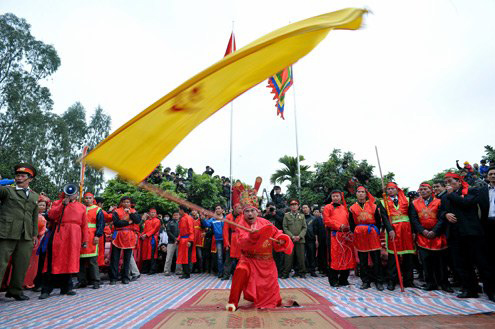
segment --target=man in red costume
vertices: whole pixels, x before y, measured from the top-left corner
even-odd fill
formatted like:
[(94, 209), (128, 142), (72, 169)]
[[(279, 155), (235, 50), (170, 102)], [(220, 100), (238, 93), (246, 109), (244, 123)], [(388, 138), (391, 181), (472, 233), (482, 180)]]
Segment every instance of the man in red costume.
[(422, 262), (425, 274), (425, 279), (426, 285), (422, 288), (427, 291), (435, 290), (440, 286), (445, 292), (453, 292), (448, 280), (445, 261), (446, 257), (445, 252), (447, 248), (447, 240), (444, 232), (445, 224), (439, 218), (439, 209), (441, 205), (441, 200), (434, 197), (431, 185), (426, 182), (422, 182), (418, 190), (420, 197), (415, 199), (410, 206), (409, 214), (411, 222), (416, 233), (416, 241), (420, 258)]
[(100, 274), (97, 260), (98, 256), (99, 242), (104, 232), (105, 221), (102, 209), (95, 204), (94, 195), (88, 191), (84, 195), (84, 202), (86, 206), (86, 211), (88, 226), (88, 230), (89, 234), (87, 247), (81, 249), (80, 264), (80, 269), (78, 275), (78, 283), (75, 288), (85, 288), (89, 282), (93, 284), (93, 289), (100, 289)]
[(194, 243), (196, 251), (196, 261), (194, 264), (193, 268), (196, 273), (203, 273), (203, 251), (205, 234), (204, 230), (201, 226), (201, 219), (197, 211), (193, 210), (191, 213), (191, 217), (193, 218), (194, 230)]
[(156, 209), (150, 209), (144, 224), (143, 233), (141, 234), (142, 244), (141, 254), (143, 262), (142, 269), (142, 274), (148, 274), (152, 275), (156, 273), (156, 260), (158, 256), (158, 246), (159, 238), (158, 238), (161, 222), (157, 215)]
[(180, 206), (179, 211), (181, 218), (179, 222), (179, 236), (176, 242), (178, 249), (177, 264), (182, 264), (183, 274), (180, 278), (183, 279), (189, 279), (191, 271), (192, 263), (195, 262), (194, 235), (194, 221), (192, 217), (186, 213), (187, 208)]
[(381, 201), (384, 208), (388, 210), (389, 223), (391, 223), (392, 231), (386, 233), (386, 244), (388, 255), (388, 270), (389, 282), (386, 288), (391, 291), (395, 289), (395, 286), (398, 281), (398, 277), (393, 245), (392, 240), (395, 240), (398, 255), (402, 257), (401, 270), (403, 278), (404, 287), (415, 287), (413, 281), (413, 265), (415, 250), (413, 239), (413, 235), (408, 213), (409, 207), (409, 200), (395, 182), (390, 182), (386, 185), (387, 199)]
[[(382, 224), (382, 215), (386, 216), (385, 211), (380, 211), (375, 203), (375, 199), (367, 189), (363, 186), (358, 186), (356, 195), (358, 201), (349, 208), (349, 222), (351, 230), (354, 235), (354, 246), (358, 253), (360, 269), (360, 274), (362, 282), (360, 289), (368, 289), (371, 285), (372, 278), (375, 278), (375, 282), (377, 290), (384, 291), (383, 285), (384, 279), (380, 257), (381, 246), (380, 239), (380, 231)], [(373, 272), (371, 275), (368, 263), (368, 257), (370, 257), (373, 263)]]
[(118, 272), (120, 257), (122, 250), (124, 255), (123, 262), (123, 270), (122, 283), (127, 285), (130, 281), (130, 273), (129, 268), (133, 250), (137, 246), (138, 240), (139, 224), (141, 220), (141, 216), (131, 207), (131, 198), (128, 196), (123, 196), (120, 201), (119, 206), (113, 213), (113, 217), (114, 231), (112, 235), (112, 245), (110, 267), (110, 284), (115, 285), (118, 278)]
[[(239, 258), (241, 254), (239, 246), (238, 237), (238, 233), (235, 226), (225, 223), (223, 227), (224, 246), (226, 253), (225, 257), (224, 270), (222, 280), (229, 280), (231, 274), (236, 267)], [(226, 218), (228, 220), (234, 222), (238, 224), (242, 221), (243, 217), (242, 212), (242, 207), (239, 203), (234, 205), (233, 212), (227, 215)]]
[(331, 286), (333, 287), (349, 285), (348, 278), (350, 270), (354, 268), (356, 264), (352, 239), (352, 232), (350, 232), (349, 215), (343, 194), (340, 190), (333, 190), (331, 194), (332, 203), (326, 205), (323, 211), (323, 218), (325, 227), (329, 228), (331, 232), (330, 239), (330, 260), (329, 264), (330, 268), (328, 279)]
[(79, 271), (81, 248), (87, 247), (88, 239), (88, 228), (86, 212), (86, 207), (77, 201), (78, 195), (77, 192), (69, 196), (62, 193), (62, 198), (54, 202), (49, 212), (49, 218), (52, 224), (53, 231), (48, 242), (48, 247), (44, 270), (46, 273), (43, 277), (42, 290), (39, 299), (43, 299), (48, 298), (53, 290), (55, 285), (60, 285), (60, 294), (75, 295), (72, 285), (71, 274), (78, 273)]
[[(294, 245), (289, 236), (283, 233), (267, 220), (258, 216), (258, 209), (253, 205), (246, 205), (243, 212), (244, 218), (241, 222), (241, 225), (251, 228), (251, 232), (243, 229), (237, 228), (241, 256), (234, 273), (229, 299), (229, 302), (225, 308), (229, 311), (233, 311), (237, 310), (241, 294), (242, 292), (245, 299), (254, 303), (254, 306), (258, 308), (274, 308), (281, 305), (282, 300), (280, 294), (280, 288), (278, 282), (278, 274), (272, 253), (274, 249), (279, 252), (283, 252), (287, 254), (291, 253)], [(280, 241), (275, 243), (270, 237)]]
[(104, 200), (100, 197), (95, 197), (96, 205), (101, 208), (104, 216), (105, 222), (104, 234), (100, 237), (99, 241), (98, 252), (98, 266), (105, 266), (105, 242), (111, 241), (105, 237), (111, 234), (112, 229), (109, 227), (113, 221), (113, 212), (115, 209), (114, 205), (110, 207), (108, 213), (103, 210), (103, 206)]

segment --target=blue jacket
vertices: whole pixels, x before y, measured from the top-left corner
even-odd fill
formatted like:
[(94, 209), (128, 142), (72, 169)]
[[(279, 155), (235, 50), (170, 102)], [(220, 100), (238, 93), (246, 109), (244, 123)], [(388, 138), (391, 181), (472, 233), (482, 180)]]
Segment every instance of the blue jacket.
[(223, 230), (224, 222), (216, 219), (217, 218), (212, 218), (208, 219), (205, 219), (201, 220), (202, 226), (208, 228), (212, 228), (216, 241), (223, 241)]

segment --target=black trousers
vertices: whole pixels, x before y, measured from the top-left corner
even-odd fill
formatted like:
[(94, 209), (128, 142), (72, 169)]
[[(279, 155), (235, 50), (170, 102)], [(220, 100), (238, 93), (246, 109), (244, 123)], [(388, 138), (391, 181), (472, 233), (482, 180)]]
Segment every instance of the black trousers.
[(123, 274), (122, 279), (126, 279), (130, 281), (130, 276), (129, 269), (130, 261), (132, 254), (132, 249), (123, 249), (119, 248), (112, 244), (111, 254), (110, 267), (110, 281), (114, 281), (118, 280), (118, 271), (121, 252), (123, 250), (123, 266), (122, 270)]
[(426, 284), (430, 285), (441, 286), (449, 286), (447, 271), (446, 272), (445, 254), (446, 250), (430, 250), (418, 247), (419, 256), (423, 265), (424, 272), (425, 276), (425, 280)]
[(157, 271), (157, 261), (155, 257), (156, 248), (156, 244), (155, 246), (152, 246), (151, 256), (150, 260), (144, 260), (142, 265), (142, 269), (141, 273), (145, 274), (150, 273), (156, 273)]
[(223, 275), (224, 278), (229, 278), (231, 274), (233, 274), (237, 264), (238, 260), (237, 258), (232, 258), (230, 255), (230, 249), (225, 252), (224, 270)]
[(42, 293), (46, 293), (50, 294), (54, 289), (55, 287), (60, 288), (60, 293), (65, 294), (73, 289), (72, 278), (72, 274), (52, 274), (52, 251), (54, 234), (52, 234), (49, 239), (47, 249), (46, 255), (47, 265), (47, 272), (44, 273), (42, 277)]
[(487, 250), (487, 245), (484, 236), (450, 236), (448, 242), (449, 248), (452, 256), (453, 264), (455, 270), (459, 276), (463, 290), (473, 293), (477, 293), (478, 285), (476, 275), (474, 268), (476, 266), (477, 268), (486, 293), (491, 294), (495, 293), (495, 284), (494, 286), (495, 274), (493, 268), (494, 265), (489, 262), (486, 254)]
[(334, 283), (343, 284), (347, 284), (350, 271), (351, 270), (335, 270), (330, 268), (328, 273), (328, 279), (330, 284)]
[[(413, 274), (413, 265), (415, 254), (404, 254), (403, 256), (399, 255), (399, 262), (402, 257), (402, 263), (400, 264), (401, 268), (402, 278), (403, 276), (403, 282), (405, 286), (412, 284), (414, 279)], [(388, 258), (387, 262), (388, 270), (388, 280), (397, 283), (398, 281), (398, 275), (396, 263), (394, 254), (388, 253)]]
[(80, 270), (78, 274), (78, 282), (83, 285), (98, 283), (100, 282), (100, 277), (99, 268), (97, 260), (97, 256), (92, 257), (88, 257), (80, 258)]
[(314, 241), (306, 240), (305, 243), (305, 253), (306, 267), (310, 273), (315, 273), (316, 267), (316, 242)]
[(43, 253), (40, 252), (39, 256), (38, 265), (37, 274), (34, 280), (34, 284), (36, 288), (41, 287), (42, 283), (42, 279), (44, 275), (43, 271), (45, 259), (46, 257), (46, 253), (47, 252)]
[[(383, 283), (384, 281), (383, 273), (381, 263), (380, 254), (380, 250), (374, 250), (376, 251), (362, 252), (358, 252), (359, 261), (360, 275), (362, 282), (367, 283), (375, 282), (378, 283)], [(368, 266), (368, 255), (370, 256), (373, 263), (372, 269)]]

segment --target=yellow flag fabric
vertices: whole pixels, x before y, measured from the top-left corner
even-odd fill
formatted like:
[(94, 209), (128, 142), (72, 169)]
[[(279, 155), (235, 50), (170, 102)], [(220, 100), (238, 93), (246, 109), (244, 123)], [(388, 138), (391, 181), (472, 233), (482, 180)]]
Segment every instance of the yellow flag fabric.
[(115, 171), (122, 177), (137, 183), (146, 178), (153, 170), (176, 146), (188, 134), (197, 126), (218, 110), (245, 91), (292, 64), (308, 53), (334, 29), (356, 30), (361, 26), (362, 17), (366, 10), (349, 8), (299, 21), (272, 32), (225, 57), (221, 60), (190, 79), (157, 101), (117, 130), (103, 141), (85, 157), (86, 162), (96, 168), (106, 167)]

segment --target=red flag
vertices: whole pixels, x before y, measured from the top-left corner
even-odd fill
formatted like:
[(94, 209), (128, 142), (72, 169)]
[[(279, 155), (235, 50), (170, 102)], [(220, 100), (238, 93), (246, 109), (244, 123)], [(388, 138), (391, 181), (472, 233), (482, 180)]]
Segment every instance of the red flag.
[(233, 52), (236, 51), (236, 46), (234, 33), (232, 32), (231, 36), (230, 37), (229, 41), (224, 57)]

